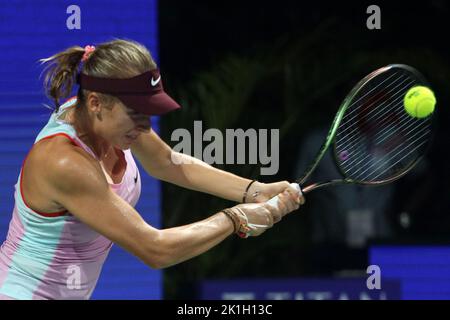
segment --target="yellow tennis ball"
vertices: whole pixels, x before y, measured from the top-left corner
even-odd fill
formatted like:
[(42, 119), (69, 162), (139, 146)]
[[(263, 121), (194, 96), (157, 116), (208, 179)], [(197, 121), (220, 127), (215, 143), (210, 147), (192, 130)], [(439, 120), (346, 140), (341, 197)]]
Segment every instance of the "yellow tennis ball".
[(430, 115), (434, 110), (436, 102), (436, 99), (432, 90), (427, 87), (423, 86), (415, 86), (408, 90), (404, 98), (404, 106), (406, 111), (410, 116), (418, 118), (424, 118)]

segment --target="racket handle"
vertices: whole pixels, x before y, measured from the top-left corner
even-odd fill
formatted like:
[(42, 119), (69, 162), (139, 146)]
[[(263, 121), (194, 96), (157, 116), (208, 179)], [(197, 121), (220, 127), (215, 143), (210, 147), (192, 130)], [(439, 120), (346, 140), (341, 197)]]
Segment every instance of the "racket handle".
[[(278, 209), (278, 203), (279, 197), (278, 195), (274, 197), (267, 201), (267, 205), (268, 204)], [(301, 189), (299, 184), (297, 183), (291, 183), (290, 186), (291, 186), (297, 190), (298, 190), (299, 193), (301, 193)]]

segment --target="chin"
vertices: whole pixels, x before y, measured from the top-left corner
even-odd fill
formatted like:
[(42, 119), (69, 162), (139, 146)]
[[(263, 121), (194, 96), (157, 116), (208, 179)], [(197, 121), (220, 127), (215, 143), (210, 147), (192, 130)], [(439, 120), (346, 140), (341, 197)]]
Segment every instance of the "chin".
[(123, 143), (118, 143), (113, 146), (117, 149), (123, 150), (127, 150), (130, 149), (131, 145), (131, 144), (124, 143), (122, 142)]
[(135, 138), (134, 140), (132, 140), (125, 138), (126, 139), (119, 140), (115, 145), (115, 147), (122, 150), (126, 150), (130, 149), (131, 145), (135, 142)]

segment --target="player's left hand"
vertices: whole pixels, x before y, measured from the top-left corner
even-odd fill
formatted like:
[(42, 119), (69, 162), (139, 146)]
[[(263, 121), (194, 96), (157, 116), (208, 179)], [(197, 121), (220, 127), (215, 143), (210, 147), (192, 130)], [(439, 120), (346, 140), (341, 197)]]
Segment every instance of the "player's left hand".
[(303, 194), (299, 193), (298, 190), (291, 186), (288, 181), (279, 181), (281, 182), (269, 183), (254, 182), (250, 187), (247, 193), (246, 200), (247, 203), (258, 202), (258, 203), (267, 201), (273, 197), (277, 195), (286, 191), (294, 197), (295, 197), (298, 204), (302, 205), (306, 202)]

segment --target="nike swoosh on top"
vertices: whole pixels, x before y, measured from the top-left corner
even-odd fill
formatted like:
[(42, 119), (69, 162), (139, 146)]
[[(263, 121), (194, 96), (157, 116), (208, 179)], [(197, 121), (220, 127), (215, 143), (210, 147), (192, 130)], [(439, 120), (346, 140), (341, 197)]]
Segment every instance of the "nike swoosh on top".
[(152, 76), (151, 80), (151, 84), (152, 86), (156, 86), (160, 81), (161, 80), (161, 76), (159, 76), (155, 81)]

